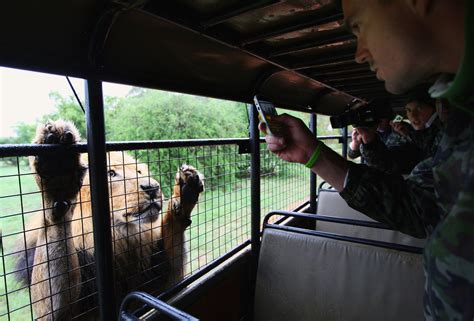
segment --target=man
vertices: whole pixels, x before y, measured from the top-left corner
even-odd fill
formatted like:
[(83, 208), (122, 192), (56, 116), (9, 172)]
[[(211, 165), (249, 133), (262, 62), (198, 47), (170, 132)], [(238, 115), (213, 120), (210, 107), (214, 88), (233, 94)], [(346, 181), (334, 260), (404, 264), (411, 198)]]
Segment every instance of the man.
[(369, 166), (374, 167), (388, 173), (409, 174), (416, 165), (421, 161), (433, 156), (437, 150), (441, 136), (442, 124), (437, 114), (434, 101), (427, 93), (417, 90), (411, 94), (406, 104), (405, 108), (410, 125), (403, 122), (396, 122), (392, 124), (393, 130), (388, 121), (382, 122), (377, 129), (377, 135), (374, 130), (363, 129), (366, 142), (368, 143), (364, 144), (357, 128), (356, 131), (357, 140), (351, 142), (351, 148), (357, 146), (357, 141), (360, 141), (359, 146), (360, 151), (366, 162)]
[(433, 96), (447, 97), (453, 106), (450, 114), (445, 133), (435, 156), (420, 163), (406, 181), (400, 176), (392, 176), (370, 168), (347, 161), (315, 139), (301, 121), (287, 115), (275, 118), (284, 124), (285, 130), (281, 137), (266, 136), (268, 148), (284, 160), (305, 164), (339, 191), (350, 206), (405, 233), (420, 237), (430, 236), (424, 251), (424, 265), (426, 278), (425, 295), (425, 320), (474, 320), (474, 95), (472, 89), (474, 78), (474, 0), (343, 0), (343, 8), (347, 25), (357, 37), (358, 45), (355, 60), (360, 63), (368, 63), (390, 93), (402, 93), (418, 84), (438, 76), (438, 81), (430, 90)]
[(363, 155), (366, 164), (388, 173), (392, 173), (409, 174), (418, 162), (422, 160), (423, 156), (420, 149), (412, 143), (411, 138), (407, 136), (401, 135), (393, 130), (389, 118), (384, 118), (379, 121), (376, 129), (365, 129), (365, 136), (370, 135), (372, 139), (367, 139), (368, 143), (364, 144), (357, 128), (352, 131), (352, 140), (349, 146), (348, 154), (349, 158), (353, 159)]
[(421, 159), (423, 159), (434, 156), (437, 150), (439, 142), (442, 136), (440, 132), (442, 129), (443, 125), (437, 113), (434, 99), (429, 96), (427, 92), (415, 92), (409, 99), (405, 107), (406, 113), (413, 130), (411, 130), (402, 123), (394, 123), (394, 131), (407, 138), (421, 151)]
[[(399, 137), (401, 138), (399, 134), (393, 132), (390, 124), (390, 120), (394, 118), (394, 114), (391, 108), (387, 108), (384, 112), (384, 118), (380, 119), (376, 125), (376, 128), (374, 128), (374, 133), (376, 133), (384, 144), (389, 146), (398, 144)], [(361, 138), (357, 130), (353, 130), (351, 136), (352, 134), (352, 139), (349, 147), (348, 154), (349, 158), (354, 159), (361, 156), (360, 150), (359, 149), (362, 143)]]

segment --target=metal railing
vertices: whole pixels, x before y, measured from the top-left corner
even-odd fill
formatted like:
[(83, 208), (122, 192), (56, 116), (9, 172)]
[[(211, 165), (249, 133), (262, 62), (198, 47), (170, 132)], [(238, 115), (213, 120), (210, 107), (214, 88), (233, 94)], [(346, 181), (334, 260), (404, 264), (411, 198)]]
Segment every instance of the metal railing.
[[(109, 171), (112, 163), (124, 171), (131, 168), (133, 173), (119, 181), (121, 189), (117, 191), (108, 186), (112, 239), (112, 260), (115, 272), (114, 286), (117, 287), (117, 276), (124, 289), (115, 290), (121, 300), (122, 293), (134, 290), (146, 290), (165, 299), (251, 243), (252, 191), (250, 139), (213, 139), (200, 140), (110, 143), (105, 144)], [(79, 254), (79, 264), (66, 272), (80, 271), (81, 282), (72, 281), (67, 290), (60, 293), (44, 292), (42, 300), (33, 295), (32, 270), (40, 267), (44, 262), (17, 264), (19, 257), (27, 258), (38, 247), (51, 245), (27, 244), (29, 236), (43, 229), (40, 223), (34, 226), (34, 220), (43, 218), (46, 209), (42, 193), (34, 182), (35, 174), (28, 166), (27, 156), (61, 155), (65, 152), (85, 153), (88, 145), (82, 143), (68, 147), (49, 145), (0, 146), (0, 221), (2, 228), (2, 249), (0, 279), (0, 320), (32, 319), (35, 314), (35, 306), (46, 300), (53, 300), (55, 295), (64, 295), (72, 289), (79, 289), (80, 295), (70, 302), (74, 307), (61, 307), (77, 318), (97, 314), (99, 306), (98, 302), (97, 275), (90, 269), (99, 264), (91, 254), (103, 255), (91, 240), (96, 228), (88, 228), (92, 218), (89, 212), (83, 212), (91, 203), (81, 193), (75, 204), (75, 215), (67, 222), (78, 230), (70, 238), (78, 247), (64, 255), (65, 260), (72, 260)], [(140, 217), (134, 217), (125, 222), (118, 220), (125, 213), (133, 211), (131, 201), (139, 192), (135, 188), (140, 180), (158, 182), (166, 200), (170, 201), (175, 185), (175, 177), (179, 166), (184, 163), (193, 166), (203, 174), (205, 187), (191, 215), (192, 224), (184, 230), (184, 249), (181, 254), (183, 274), (167, 281), (166, 288), (159, 284), (164, 274), (173, 270), (161, 261), (166, 252), (163, 248), (164, 236), (158, 232), (168, 226), (161, 216), (149, 227), (145, 228)], [(309, 200), (309, 171), (302, 166), (283, 162), (267, 151), (266, 146), (258, 139), (258, 154), (261, 164), (256, 173), (260, 182), (260, 201), (253, 205), (267, 212), (274, 209), (293, 209)], [(142, 233), (152, 233), (151, 242), (157, 243), (157, 250), (151, 253), (142, 250), (148, 245)], [(137, 224), (139, 232), (128, 231), (118, 237), (117, 230), (128, 224)], [(35, 279), (36, 284), (52, 282), (57, 275), (44, 275), (42, 279)], [(139, 264), (123, 263), (123, 258), (133, 252)], [(19, 283), (17, 279), (18, 274), (25, 276), (27, 282)], [(90, 188), (89, 182), (85, 179), (83, 187)], [(132, 238), (139, 238), (139, 243), (132, 243)], [(166, 213), (166, 202), (160, 214)], [(125, 274), (119, 269), (130, 268)], [(147, 265), (149, 261), (157, 259), (153, 264)], [(148, 171), (137, 172), (140, 168)], [(261, 224), (256, 224), (259, 232)]]
[(278, 225), (270, 223), (272, 216), (280, 216), (297, 218), (312, 221), (321, 221), (347, 225), (367, 227), (377, 229), (394, 230), (386, 225), (378, 222), (367, 221), (343, 218), (321, 215), (308, 214), (291, 212), (292, 211), (272, 211), (265, 216), (264, 221), (264, 228), (270, 228), (310, 235), (322, 237), (337, 240), (367, 245), (417, 254), (422, 254), (424, 248), (376, 240), (362, 238), (358, 237), (348, 236), (330, 232), (300, 228), (296, 227)]

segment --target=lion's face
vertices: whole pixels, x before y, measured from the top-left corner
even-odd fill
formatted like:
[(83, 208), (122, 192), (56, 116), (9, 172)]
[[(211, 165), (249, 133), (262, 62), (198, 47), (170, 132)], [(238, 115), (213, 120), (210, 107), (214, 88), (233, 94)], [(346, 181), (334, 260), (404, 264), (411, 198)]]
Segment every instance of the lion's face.
[[(108, 179), (109, 181), (110, 211), (113, 224), (119, 224), (124, 223), (137, 224), (156, 221), (163, 207), (163, 194), (157, 181), (150, 177), (147, 165), (138, 163), (133, 157), (125, 153), (119, 152), (111, 152), (107, 154)], [(89, 175), (86, 175), (81, 191), (81, 199), (85, 202), (83, 210), (90, 206), (90, 190)], [(84, 163), (87, 163), (87, 156), (85, 153), (82, 158)]]
[(140, 164), (133, 158), (129, 155), (121, 152), (112, 152), (108, 154), (108, 173), (111, 215), (115, 223), (127, 223), (138, 224), (143, 221), (148, 222), (152, 222), (156, 220), (161, 212), (163, 204), (163, 196), (161, 188), (157, 181), (150, 177), (148, 167), (144, 164)]

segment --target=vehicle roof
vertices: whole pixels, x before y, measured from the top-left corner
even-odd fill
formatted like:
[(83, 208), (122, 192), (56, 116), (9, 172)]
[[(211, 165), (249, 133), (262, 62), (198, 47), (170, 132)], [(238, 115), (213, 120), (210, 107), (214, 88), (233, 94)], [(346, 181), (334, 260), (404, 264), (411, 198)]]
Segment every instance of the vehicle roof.
[(85, 78), (94, 77), (107, 81), (251, 103), (255, 93), (283, 108), (330, 115), (339, 114), (352, 99), (367, 100), (390, 96), (395, 103), (397, 98), (388, 95), (383, 86), (370, 71), (368, 66), (355, 64), (353, 57), (356, 47), (355, 38), (343, 27), (341, 10), (334, 0), (243, 1), (239, 0), (110, 1), (90, 0), (47, 0), (27, 2), (10, 1), (2, 5), (0, 24), (2, 31), (0, 65), (10, 67)]

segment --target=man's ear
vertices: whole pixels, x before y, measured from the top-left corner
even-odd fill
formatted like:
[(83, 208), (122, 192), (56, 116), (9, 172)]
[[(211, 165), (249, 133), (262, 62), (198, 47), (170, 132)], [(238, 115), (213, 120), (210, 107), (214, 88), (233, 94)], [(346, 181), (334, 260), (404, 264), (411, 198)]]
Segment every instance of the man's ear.
[(434, 0), (406, 0), (407, 3), (414, 14), (420, 17), (424, 17), (428, 15), (431, 11), (431, 9), (433, 5)]

